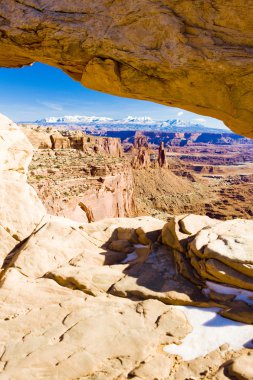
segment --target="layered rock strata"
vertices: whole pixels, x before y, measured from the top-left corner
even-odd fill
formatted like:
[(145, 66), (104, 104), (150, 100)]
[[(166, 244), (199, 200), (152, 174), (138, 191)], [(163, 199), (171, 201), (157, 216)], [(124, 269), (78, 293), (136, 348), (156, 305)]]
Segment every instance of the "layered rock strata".
[(28, 181), (36, 190), (43, 202), (47, 210), (50, 214), (64, 216), (82, 222), (99, 220), (108, 217), (126, 217), (135, 215), (135, 206), (133, 198), (133, 179), (131, 167), (129, 163), (109, 156), (101, 156), (94, 152), (90, 154), (73, 149), (66, 149), (62, 150), (40, 150), (35, 152), (30, 167)]
[(147, 100), (178, 107), (194, 112), (223, 120), (234, 131), (247, 136), (253, 136), (252, 125), (252, 46), (252, 18), (251, 5), (247, 2), (235, 0), (176, 1), (169, 2), (165, 0), (154, 2), (148, 0), (132, 1), (126, 3), (103, 0), (79, 2), (36, 0), (23, 1), (13, 0), (6, 1), (2, 0), (0, 4), (0, 34), (0, 65), (4, 67), (20, 67), (37, 61), (58, 67), (73, 78), (89, 88), (117, 95)]
[(36, 149), (34, 153), (29, 172), (29, 182), (37, 191), (47, 210), (50, 214), (68, 217), (77, 221), (91, 222), (107, 217), (135, 216), (135, 206), (133, 198), (133, 183), (132, 170), (129, 162), (121, 160), (122, 150), (119, 139), (98, 137), (87, 135), (80, 131), (73, 131), (63, 130), (59, 131), (45, 130), (41, 128), (31, 128), (27, 127), (22, 129), (28, 137)]
[(28, 138), (32, 144), (35, 149), (74, 149), (82, 151), (88, 153), (95, 153), (103, 155), (109, 155), (117, 158), (122, 157), (123, 152), (119, 138), (101, 137), (94, 136), (85, 134), (84, 132), (79, 130), (75, 131), (64, 129), (59, 130), (50, 128), (46, 129), (42, 127), (30, 127), (29, 125), (23, 126), (22, 130)]
[[(219, 221), (206, 216), (188, 215), (183, 215), (171, 219), (163, 228), (162, 237), (162, 242), (173, 249), (175, 259), (180, 273), (194, 283), (204, 287), (207, 281), (224, 284), (234, 287), (246, 290), (253, 290), (253, 242), (252, 237), (253, 225), (253, 221), (236, 219), (225, 221)], [(253, 310), (249, 304), (245, 305), (235, 302), (230, 309), (220, 312), (223, 314), (239, 321), (248, 321), (253, 324)], [(233, 294), (231, 289), (229, 294)]]

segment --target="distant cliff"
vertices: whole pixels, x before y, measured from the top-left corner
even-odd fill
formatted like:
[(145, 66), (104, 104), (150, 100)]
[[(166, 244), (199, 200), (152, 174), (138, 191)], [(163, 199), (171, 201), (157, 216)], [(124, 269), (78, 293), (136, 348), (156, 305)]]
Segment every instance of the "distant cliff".
[(59, 130), (27, 127), (23, 129), (35, 149), (32, 162), (29, 168), (29, 181), (37, 191), (47, 210), (51, 214), (64, 216), (82, 222), (90, 222), (109, 217), (123, 217), (135, 215), (135, 206), (133, 198), (133, 178), (131, 164), (122, 159), (122, 150), (120, 139), (104, 137), (98, 137), (87, 135), (80, 131)]
[[(226, 133), (194, 132), (178, 132), (150, 131), (142, 131), (141, 134), (146, 137), (146, 139), (150, 145), (155, 145), (159, 146), (162, 141), (165, 146), (177, 146), (210, 144), (219, 145), (226, 145), (249, 144), (253, 144), (253, 140), (233, 133)], [(135, 133), (135, 132), (130, 130), (128, 131), (109, 131), (105, 132), (106, 137), (107, 136), (120, 138), (123, 144), (129, 143), (134, 144), (135, 134), (137, 133), (140, 135), (139, 131)]]

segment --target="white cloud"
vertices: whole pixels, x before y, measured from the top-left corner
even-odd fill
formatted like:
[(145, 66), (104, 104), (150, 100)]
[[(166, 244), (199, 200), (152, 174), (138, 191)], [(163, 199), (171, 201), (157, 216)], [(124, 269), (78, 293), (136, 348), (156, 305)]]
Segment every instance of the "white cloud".
[(63, 111), (63, 107), (59, 104), (50, 102), (38, 101), (37, 102), (37, 103), (45, 107), (55, 111)]
[(182, 116), (184, 112), (183, 111), (179, 111), (177, 114), (177, 116)]
[(196, 118), (194, 119), (193, 120), (193, 121), (201, 123), (206, 123), (207, 120), (203, 118)]

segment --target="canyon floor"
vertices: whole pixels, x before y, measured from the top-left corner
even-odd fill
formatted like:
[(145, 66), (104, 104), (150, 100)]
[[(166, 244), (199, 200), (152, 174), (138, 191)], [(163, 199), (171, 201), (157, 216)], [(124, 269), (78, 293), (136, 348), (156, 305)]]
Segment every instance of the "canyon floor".
[(205, 146), (171, 148), (167, 155), (167, 168), (150, 168), (133, 170), (135, 198), (138, 214), (147, 214), (167, 220), (168, 213), (172, 215), (183, 213), (196, 213), (224, 220), (238, 217), (251, 219), (253, 215), (253, 145), (239, 145), (235, 146)]
[[(31, 128), (27, 126), (24, 130), (36, 148), (29, 169), (29, 181), (36, 190), (50, 213), (68, 217), (80, 221), (94, 221), (106, 217), (116, 217), (150, 215), (165, 220), (171, 216), (186, 213), (194, 213), (204, 215), (223, 220), (234, 218), (252, 218), (253, 214), (253, 143), (247, 139), (229, 142), (225, 141), (226, 145), (211, 143), (192, 143), (189, 136), (189, 145), (179, 146), (166, 146), (166, 164), (160, 167), (156, 163), (158, 155), (158, 147), (159, 139), (151, 137), (151, 149), (146, 139), (145, 133), (138, 132), (131, 147), (140, 140), (140, 146), (144, 142), (144, 146), (129, 150), (129, 144), (126, 152), (124, 140), (121, 147), (119, 138), (96, 137), (92, 136), (86, 137), (90, 142), (85, 141), (85, 146), (81, 141), (82, 137), (75, 131), (66, 131), (64, 136), (52, 129), (46, 132), (45, 128)], [(139, 161), (138, 155), (141, 148), (147, 158), (144, 163)], [(49, 135), (55, 136), (56, 141), (59, 145), (53, 150)], [(63, 140), (68, 141), (68, 134), (73, 141), (64, 146)], [(138, 160), (134, 165), (131, 164), (134, 158)], [(103, 140), (107, 145), (107, 150), (105, 149)]]

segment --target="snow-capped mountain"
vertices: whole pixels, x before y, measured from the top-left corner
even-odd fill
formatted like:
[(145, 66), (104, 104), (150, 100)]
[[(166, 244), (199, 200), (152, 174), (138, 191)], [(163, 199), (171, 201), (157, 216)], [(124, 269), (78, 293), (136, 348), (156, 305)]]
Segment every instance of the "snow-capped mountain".
[(45, 124), (67, 124), (74, 123), (72, 124), (89, 123), (87, 124), (94, 123), (106, 123), (114, 121), (112, 120), (114, 119), (103, 117), (90, 116), (72, 115), (74, 116), (69, 115), (71, 116), (55, 117), (49, 117), (41, 120), (37, 120), (36, 123)]
[(107, 123), (114, 124), (155, 124), (158, 122), (147, 116), (142, 117), (138, 117), (128, 116), (127, 118), (123, 119), (114, 119), (105, 117), (91, 116), (86, 116), (74, 115), (72, 116), (54, 117), (50, 117), (35, 121), (37, 122), (35, 123), (44, 124), (71, 124), (69, 123), (78, 124), (109, 124)]
[(127, 118), (120, 120), (117, 121), (122, 121), (122, 123), (126, 123), (126, 124), (130, 123), (139, 124), (156, 124), (157, 122), (151, 118), (146, 116), (142, 117), (138, 117), (128, 116)]
[[(207, 132), (207, 127), (201, 124), (197, 123), (193, 121), (184, 121), (179, 119), (163, 120), (158, 121), (146, 116), (141, 117), (129, 116), (125, 118), (121, 119), (114, 119), (106, 117), (73, 115), (73, 116), (54, 117), (50, 117), (38, 120), (34, 123), (41, 125), (53, 125), (57, 126), (62, 125), (68, 125), (71, 129), (75, 129), (79, 127), (85, 130), (87, 128), (95, 128), (99, 130), (102, 128), (110, 129), (125, 130), (150, 130), (179, 131), (186, 130), (190, 132)], [(216, 131), (220, 131), (220, 129), (208, 128), (209, 133), (211, 130)]]

